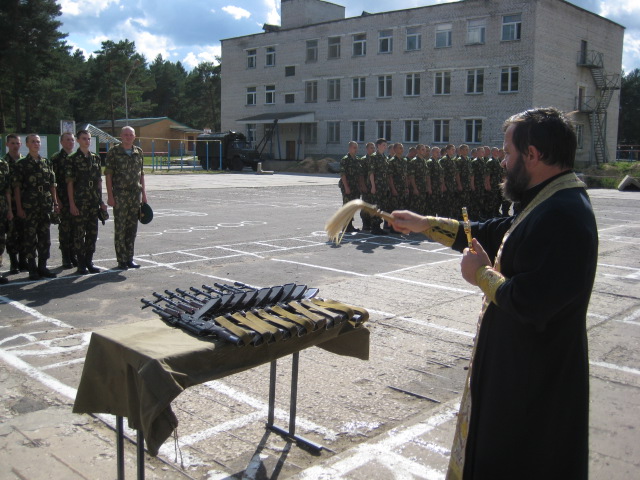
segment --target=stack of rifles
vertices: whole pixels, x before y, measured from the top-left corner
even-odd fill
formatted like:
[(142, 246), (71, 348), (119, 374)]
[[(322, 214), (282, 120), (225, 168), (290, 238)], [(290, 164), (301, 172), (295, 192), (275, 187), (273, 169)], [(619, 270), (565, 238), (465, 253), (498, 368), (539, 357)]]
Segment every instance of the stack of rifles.
[(154, 301), (141, 299), (144, 308), (149, 307), (167, 323), (199, 336), (212, 336), (219, 340), (231, 343), (238, 346), (255, 345), (296, 337), (323, 328), (334, 328), (347, 321), (357, 328), (368, 319), (368, 311), (331, 300), (315, 298), (318, 293), (318, 289), (292, 283), (272, 287), (256, 288), (236, 281), (233, 285), (214, 283), (214, 287), (203, 285), (201, 289), (191, 286), (188, 291), (178, 288), (174, 291), (165, 290), (164, 295), (153, 291)]

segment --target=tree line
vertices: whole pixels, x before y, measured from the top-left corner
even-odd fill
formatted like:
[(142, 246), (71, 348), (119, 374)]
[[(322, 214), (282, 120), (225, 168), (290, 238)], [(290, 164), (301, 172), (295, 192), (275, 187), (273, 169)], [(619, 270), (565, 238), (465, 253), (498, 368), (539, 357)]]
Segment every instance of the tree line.
[(0, 133), (58, 132), (60, 119), (74, 119), (77, 123), (108, 119), (112, 121), (125, 117), (125, 80), (126, 84), (128, 117), (133, 118), (166, 116), (195, 128), (210, 128), (214, 131), (220, 130), (220, 63), (203, 62), (188, 72), (180, 62), (171, 62), (158, 55), (150, 64), (142, 54), (136, 51), (135, 43), (128, 40), (102, 42), (101, 48), (86, 60), (80, 49), (74, 51), (65, 41), (67, 34), (60, 31), (61, 23), (57, 18), (61, 15), (61, 7), (53, 0), (3, 0), (0, 4), (0, 113)]

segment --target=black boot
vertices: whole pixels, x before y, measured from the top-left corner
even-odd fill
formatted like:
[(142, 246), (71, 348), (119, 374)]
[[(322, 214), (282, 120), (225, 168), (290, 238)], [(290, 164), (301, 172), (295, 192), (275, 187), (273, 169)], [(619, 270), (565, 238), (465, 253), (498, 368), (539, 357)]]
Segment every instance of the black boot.
[(32, 258), (27, 261), (28, 265), (29, 277), (30, 280), (39, 280), (42, 278), (41, 277), (38, 271), (35, 258)]
[(62, 268), (65, 269), (69, 269), (73, 268), (73, 265), (71, 259), (70, 250), (66, 249), (61, 249), (62, 259)]
[(76, 253), (73, 249), (70, 249), (70, 261), (73, 267), (78, 267), (79, 265), (78, 255)]
[(88, 269), (87, 268), (85, 259), (82, 255), (78, 255), (77, 258), (77, 269), (75, 273), (79, 275), (85, 275), (89, 273)]
[(9, 273), (12, 274), (16, 274), (20, 272), (18, 257), (18, 255), (14, 253), (9, 255), (10, 259), (10, 268)]
[(38, 268), (37, 270), (40, 276), (44, 278), (56, 278), (56, 274), (52, 272), (46, 267), (47, 259), (38, 258)]
[(27, 259), (25, 254), (21, 253), (19, 255), (19, 263), (18, 261), (19, 270), (22, 272), (26, 271), (30, 271), (29, 268), (29, 263)]
[(6, 277), (2, 276), (0, 276), (0, 284), (7, 284), (9, 281)]
[(86, 257), (86, 261), (85, 261), (88, 272), (92, 274), (100, 273), (100, 269), (94, 266), (92, 259), (93, 259), (93, 254), (88, 254)]

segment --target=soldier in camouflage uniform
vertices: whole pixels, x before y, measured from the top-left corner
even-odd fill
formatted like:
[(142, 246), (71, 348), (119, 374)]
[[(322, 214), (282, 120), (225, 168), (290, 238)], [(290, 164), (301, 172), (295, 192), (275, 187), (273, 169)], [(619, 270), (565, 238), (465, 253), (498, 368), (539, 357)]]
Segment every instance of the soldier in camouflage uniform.
[[(371, 204), (375, 204), (376, 201), (374, 197), (371, 193), (371, 185), (369, 175), (369, 168), (371, 164), (373, 155), (375, 151), (375, 144), (372, 142), (368, 142), (365, 147), (367, 153), (360, 159), (362, 171), (364, 187), (365, 187), (361, 192), (362, 200)], [(360, 216), (362, 220), (362, 230), (371, 231), (371, 215), (366, 212), (362, 209), (360, 212)]]
[[(22, 219), (17, 216), (15, 198), (11, 204), (13, 220), (9, 222), (6, 243), (6, 248), (10, 258), (10, 274), (15, 274), (28, 269), (26, 258), (24, 254), (23, 233), (24, 223)], [(12, 190), (12, 176), (15, 169), (16, 162), (21, 158), (19, 151), (22, 144), (19, 136), (15, 134), (9, 134), (6, 138), (6, 144), (8, 151), (3, 158), (8, 164), (11, 177), (9, 181)]]
[[(387, 159), (385, 153), (387, 146), (387, 141), (380, 137), (376, 142), (376, 151), (371, 157), (371, 161), (369, 167), (369, 176), (371, 187), (371, 193), (378, 208), (385, 210), (389, 207), (390, 203), (389, 198), (389, 183), (388, 179), (389, 171)], [(373, 215), (371, 218), (371, 233), (378, 235), (384, 235), (388, 233), (381, 228), (382, 219)]]
[(469, 148), (467, 144), (463, 144), (458, 147), (459, 154), (455, 160), (459, 176), (462, 189), (459, 193), (457, 211), (458, 209), (458, 218), (462, 219), (462, 207), (473, 208), (471, 204), (473, 192), (472, 190), (473, 174), (471, 167), (471, 163), (468, 157)]
[(50, 253), (50, 228), (52, 209), (56, 213), (60, 213), (57, 199), (55, 175), (48, 160), (39, 155), (41, 141), (39, 135), (31, 134), (26, 137), (26, 143), (29, 150), (29, 154), (17, 162), (12, 177), (17, 216), (24, 220), (24, 249), (28, 264), (29, 278), (36, 281), (42, 277), (49, 278), (55, 278), (57, 274), (53, 274), (46, 266)]
[(499, 211), (502, 195), (500, 184), (502, 180), (502, 168), (498, 159), (493, 157), (489, 157), (485, 164), (486, 172), (489, 177), (490, 191), (487, 197), (487, 210), (488, 218), (499, 216)]
[(442, 215), (449, 218), (458, 218), (457, 207), (458, 203), (458, 194), (462, 189), (460, 182), (460, 176), (453, 158), (455, 151), (455, 145), (448, 144), (445, 149), (445, 155), (440, 158), (439, 164), (442, 169), (442, 173), (446, 190), (443, 195)]
[(122, 127), (121, 134), (122, 143), (111, 148), (107, 154), (106, 161), (105, 175), (109, 206), (113, 207), (114, 223), (114, 240), (116, 256), (118, 264), (116, 269), (140, 268), (133, 260), (135, 239), (137, 234), (138, 219), (141, 201), (147, 204), (143, 166), (144, 159), (142, 150), (133, 144), (135, 137), (135, 131), (131, 126)]
[[(358, 144), (354, 141), (350, 141), (348, 145), (348, 153), (340, 161), (340, 174), (339, 187), (342, 194), (343, 204), (356, 199), (360, 198), (359, 182), (358, 178), (361, 174), (361, 164), (357, 157)], [(353, 225), (353, 219), (351, 219), (345, 231), (348, 232), (355, 232), (359, 231)]]
[(442, 215), (444, 188), (442, 170), (439, 164), (440, 154), (440, 147), (434, 147), (430, 149), (430, 156), (427, 162), (427, 166), (430, 184), (430, 191), (427, 198), (427, 214), (433, 216)]
[[(9, 165), (4, 159), (0, 158), (0, 267), (2, 264), (2, 256), (5, 250), (6, 240), (9, 224), (13, 219), (11, 196), (11, 175)], [(0, 284), (4, 284), (8, 283), (8, 279), (4, 276), (0, 276)]]
[(408, 195), (409, 193), (407, 177), (408, 167), (407, 159), (403, 155), (404, 151), (404, 147), (402, 143), (395, 143), (393, 147), (394, 155), (388, 160), (389, 170), (389, 188), (391, 196), (391, 201), (389, 205), (386, 209), (387, 211), (402, 210), (407, 208)]
[(74, 243), (74, 250), (77, 255), (77, 274), (83, 275), (89, 273), (94, 274), (100, 271), (92, 262), (98, 235), (98, 209), (106, 210), (107, 206), (102, 200), (102, 187), (100, 157), (89, 151), (91, 136), (87, 130), (80, 130), (77, 135), (80, 148), (67, 159), (65, 174), (69, 204), (69, 210), (73, 221)]
[[(502, 181), (504, 182), (506, 175), (506, 169), (503, 162), (505, 155), (504, 149), (500, 148), (501, 149), (496, 148), (496, 157), (500, 163), (502, 168)], [(501, 205), (500, 209), (503, 216), (509, 216), (512, 203), (502, 195), (501, 198)], [(518, 213), (520, 209), (519, 203), (514, 203), (513, 206), (514, 214)]]
[(475, 221), (483, 221), (488, 219), (487, 213), (486, 202), (487, 195), (490, 191), (489, 178), (487, 174), (483, 156), (476, 151), (476, 155), (471, 162), (471, 169), (473, 173), (472, 198), (469, 213), (471, 219)]
[(413, 211), (422, 215), (426, 214), (427, 197), (430, 184), (427, 167), (427, 150), (424, 144), (419, 144), (416, 148), (416, 153), (415, 157), (409, 160), (408, 169), (408, 179), (412, 193), (409, 208)]
[(73, 223), (69, 208), (69, 201), (67, 193), (67, 186), (64, 180), (66, 176), (66, 162), (69, 156), (73, 153), (73, 149), (75, 145), (75, 138), (72, 132), (64, 132), (60, 138), (61, 150), (52, 156), (49, 160), (53, 168), (57, 181), (57, 193), (60, 204), (60, 214), (58, 228), (59, 247), (61, 251), (63, 269), (69, 269), (78, 263), (73, 249)]

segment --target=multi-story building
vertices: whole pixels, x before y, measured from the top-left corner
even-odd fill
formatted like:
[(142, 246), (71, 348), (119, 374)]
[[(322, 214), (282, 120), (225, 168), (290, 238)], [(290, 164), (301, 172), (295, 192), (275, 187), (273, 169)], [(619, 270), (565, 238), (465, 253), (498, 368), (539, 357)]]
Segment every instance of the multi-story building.
[(261, 33), (222, 40), (222, 128), (245, 132), (249, 138), (259, 141), (268, 133), (270, 151), (275, 158), (301, 159), (307, 156), (343, 155), (348, 141), (368, 142), (380, 137), (409, 144), (443, 145), (447, 143), (502, 146), (502, 122), (512, 114), (536, 106), (554, 106), (565, 111), (577, 111), (574, 118), (579, 138), (578, 162), (603, 162), (614, 157), (617, 130), (622, 49), (624, 27), (563, 0), (469, 0), (345, 18), (345, 7), (320, 0), (281, 0), (281, 26), (265, 25)]

